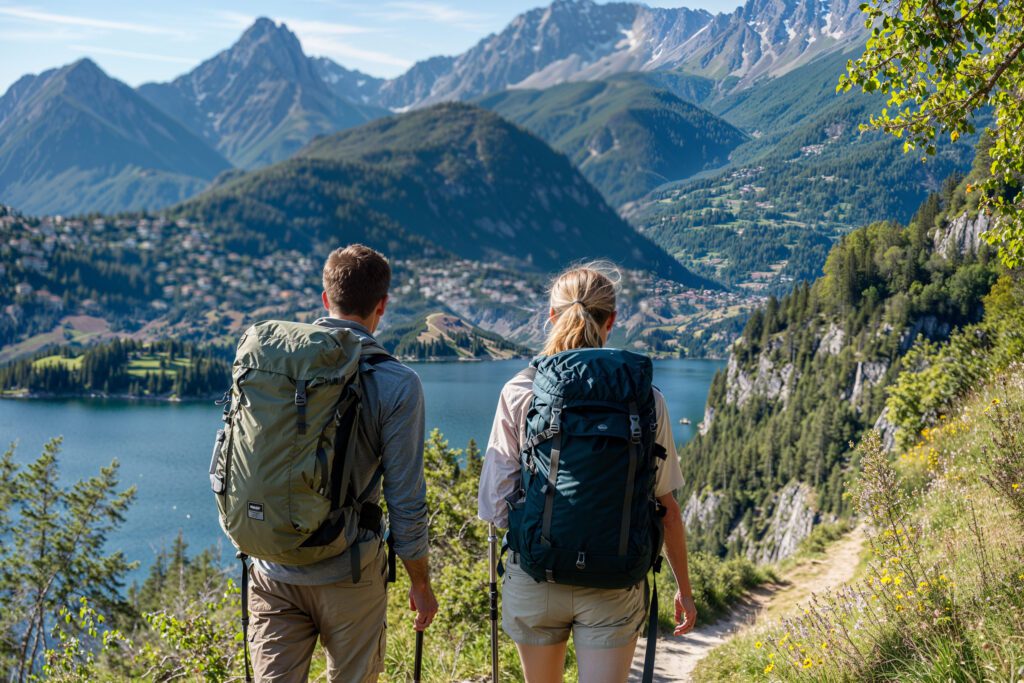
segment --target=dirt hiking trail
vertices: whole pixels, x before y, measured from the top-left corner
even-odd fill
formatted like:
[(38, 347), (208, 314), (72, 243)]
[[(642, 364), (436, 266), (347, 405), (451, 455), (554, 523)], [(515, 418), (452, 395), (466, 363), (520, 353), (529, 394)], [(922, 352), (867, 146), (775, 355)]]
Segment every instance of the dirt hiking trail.
[[(800, 561), (785, 572), (782, 582), (775, 584), (767, 584), (752, 591), (725, 617), (711, 624), (698, 624), (695, 630), (683, 637), (660, 636), (657, 647), (654, 681), (661, 683), (689, 681), (696, 665), (716, 647), (726, 642), (742, 629), (762, 620), (776, 618), (809, 599), (811, 595), (842, 584), (852, 579), (859, 562), (865, 539), (863, 530), (859, 527), (826, 548), (823, 556)], [(642, 637), (638, 644), (631, 674), (630, 681), (641, 681), (646, 643)]]

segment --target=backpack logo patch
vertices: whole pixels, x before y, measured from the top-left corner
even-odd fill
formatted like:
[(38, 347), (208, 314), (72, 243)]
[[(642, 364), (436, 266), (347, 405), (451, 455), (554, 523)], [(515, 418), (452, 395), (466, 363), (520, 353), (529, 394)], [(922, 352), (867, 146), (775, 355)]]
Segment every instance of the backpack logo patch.
[(609, 428), (607, 424), (601, 424), (597, 425), (597, 429), (602, 432), (606, 432)]
[(264, 521), (264, 504), (249, 501), (247, 505), (247, 512), (249, 518), (259, 521)]

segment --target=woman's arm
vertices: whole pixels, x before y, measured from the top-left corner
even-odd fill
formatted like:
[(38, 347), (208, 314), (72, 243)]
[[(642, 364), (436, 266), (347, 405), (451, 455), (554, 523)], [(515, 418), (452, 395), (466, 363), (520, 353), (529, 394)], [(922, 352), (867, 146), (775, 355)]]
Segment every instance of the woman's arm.
[(520, 478), (519, 453), (519, 438), (523, 405), (528, 399), (533, 384), (517, 376), (505, 386), (500, 397), (484, 457), (478, 492), (478, 517), (484, 521), (493, 523), (499, 528), (508, 528), (506, 498), (514, 492)]
[(664, 551), (674, 575), (678, 588), (675, 598), (675, 617), (677, 624), (673, 635), (682, 635), (693, 629), (697, 617), (688, 570), (688, 566), (685, 525), (682, 518), (681, 511), (673, 493), (669, 493), (658, 497), (658, 501), (667, 509), (664, 519)]

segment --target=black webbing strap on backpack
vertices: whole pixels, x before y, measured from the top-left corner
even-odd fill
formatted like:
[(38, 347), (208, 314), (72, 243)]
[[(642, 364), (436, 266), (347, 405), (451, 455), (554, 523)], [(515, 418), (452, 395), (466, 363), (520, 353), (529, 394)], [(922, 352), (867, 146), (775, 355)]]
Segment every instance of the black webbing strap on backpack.
[(243, 655), (246, 683), (252, 683), (252, 677), (250, 663), (250, 655), (248, 643), (248, 632), (249, 620), (248, 603), (249, 581), (248, 555), (240, 551), (235, 555), (240, 560), (242, 565), (241, 588), (241, 620), (243, 640)]
[[(542, 520), (541, 541), (544, 545), (551, 546), (550, 533), (553, 511), (553, 503), (556, 492), (557, 478), (562, 442), (561, 420), (562, 404), (560, 399), (556, 399), (551, 409), (551, 422), (547, 431), (551, 432), (553, 441), (550, 454), (547, 482), (542, 489), (545, 495), (545, 501)], [(547, 572), (549, 582), (554, 582), (552, 571)]]

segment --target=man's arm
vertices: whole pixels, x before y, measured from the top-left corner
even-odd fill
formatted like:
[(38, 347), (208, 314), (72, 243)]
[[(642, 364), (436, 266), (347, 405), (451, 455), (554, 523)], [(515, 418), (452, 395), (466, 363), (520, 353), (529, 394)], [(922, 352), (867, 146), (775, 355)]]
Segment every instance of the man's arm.
[(423, 457), (425, 421), (423, 389), (417, 375), (410, 372), (383, 418), (381, 427), (383, 478), (383, 494), (388, 507), (390, 529), (396, 553), (401, 559), (411, 579), (410, 608), (416, 611), (415, 629), (422, 631), (430, 624), (439, 607), (430, 586), (428, 551), (428, 520)]

